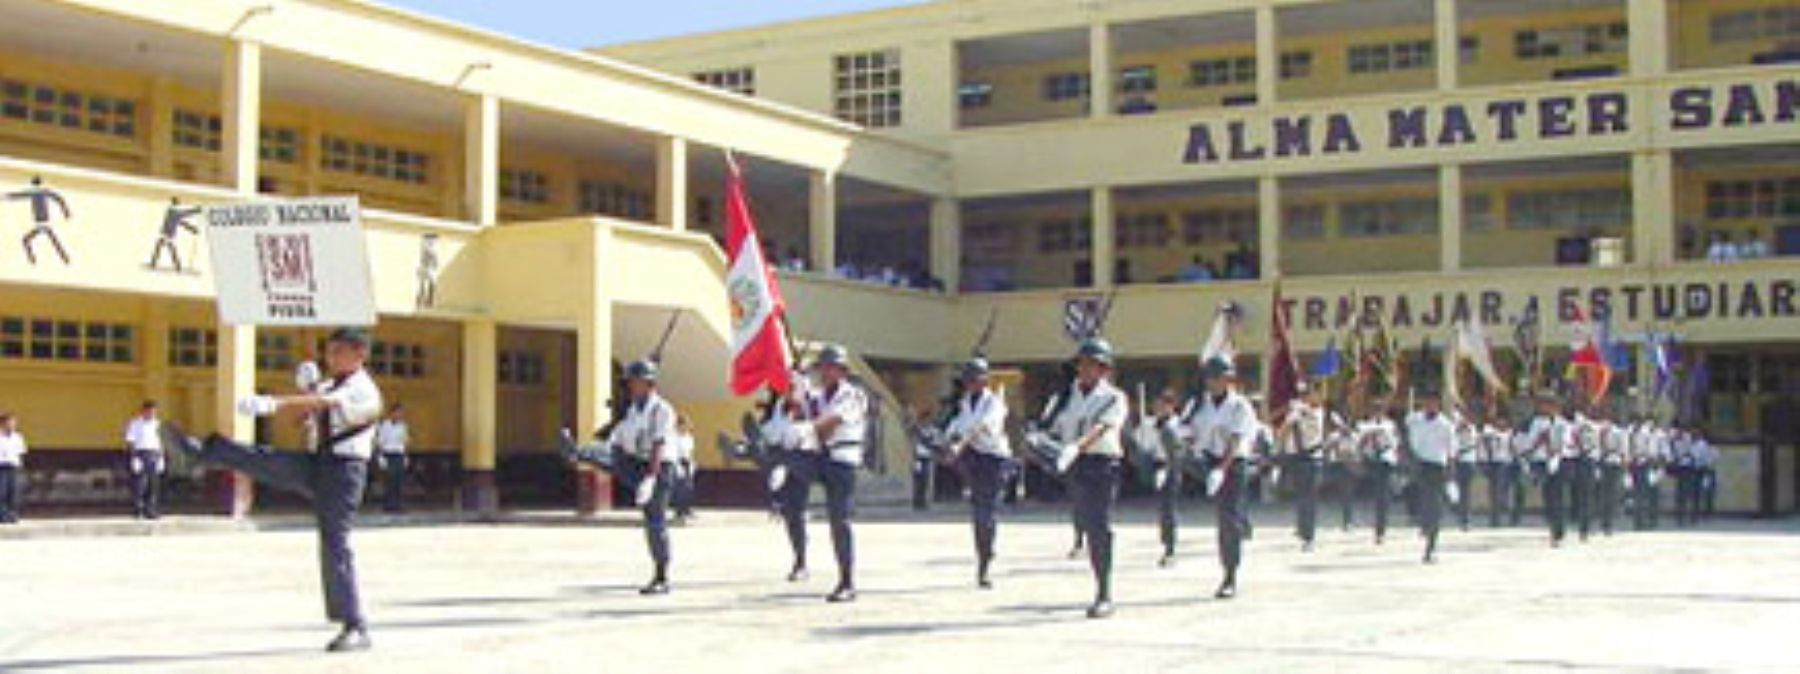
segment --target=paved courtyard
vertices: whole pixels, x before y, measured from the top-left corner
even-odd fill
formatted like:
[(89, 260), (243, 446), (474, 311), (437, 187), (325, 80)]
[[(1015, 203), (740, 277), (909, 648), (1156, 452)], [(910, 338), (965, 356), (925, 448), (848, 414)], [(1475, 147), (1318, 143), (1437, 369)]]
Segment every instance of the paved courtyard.
[(1241, 598), (1228, 603), (1207, 598), (1218, 577), (1206, 509), (1190, 510), (1180, 565), (1158, 570), (1155, 528), (1142, 510), (1124, 515), (1117, 575), (1118, 616), (1098, 623), (1081, 617), (1091, 586), (1084, 563), (1064, 559), (1070, 531), (1053, 509), (1013, 515), (1003, 526), (995, 591), (973, 589), (969, 535), (956, 510), (918, 519), (892, 512), (859, 526), (861, 602), (834, 607), (819, 600), (831, 584), (829, 540), (821, 523), (815, 525), (812, 580), (802, 586), (781, 581), (788, 559), (781, 529), (757, 513), (704, 513), (701, 523), (675, 531), (677, 590), (668, 597), (640, 598), (634, 590), (648, 573), (638, 529), (560, 522), (371, 528), (356, 538), (376, 647), (371, 653), (336, 657), (318, 651), (334, 632), (321, 618), (313, 537), (305, 529), (0, 541), (0, 671), (417, 672), (888, 672), (1221, 671), (1800, 670), (1800, 523), (1723, 520), (1698, 531), (1632, 534), (1549, 550), (1537, 528), (1448, 534), (1440, 565), (1423, 567), (1410, 530), (1399, 529), (1382, 548), (1370, 544), (1367, 530), (1330, 531), (1315, 554), (1303, 554), (1275, 513), (1266, 513), (1250, 551)]

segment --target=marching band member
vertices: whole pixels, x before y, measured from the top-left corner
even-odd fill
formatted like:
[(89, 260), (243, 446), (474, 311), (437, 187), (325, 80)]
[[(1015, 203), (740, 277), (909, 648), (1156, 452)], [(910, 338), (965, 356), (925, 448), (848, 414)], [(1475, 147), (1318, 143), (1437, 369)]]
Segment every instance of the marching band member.
[(994, 557), (997, 532), (997, 512), (1012, 463), (1012, 450), (1005, 431), (1007, 407), (1001, 395), (989, 387), (990, 366), (984, 358), (973, 358), (962, 366), (959, 379), (962, 390), (955, 403), (955, 412), (948, 425), (949, 455), (951, 464), (960, 462), (967, 474), (977, 561), (977, 586), (982, 589), (992, 589), (989, 568)]

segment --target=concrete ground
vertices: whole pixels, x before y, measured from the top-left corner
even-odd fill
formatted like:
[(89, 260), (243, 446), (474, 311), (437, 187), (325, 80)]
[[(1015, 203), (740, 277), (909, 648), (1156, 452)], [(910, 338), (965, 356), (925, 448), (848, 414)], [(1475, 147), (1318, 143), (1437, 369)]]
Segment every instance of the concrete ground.
[(334, 631), (321, 620), (313, 535), (290, 519), (265, 528), (204, 526), (167, 520), (142, 535), (19, 537), (0, 539), (0, 671), (399, 672), (769, 672), (1338, 671), (1695, 670), (1800, 671), (1800, 647), (1791, 641), (1800, 622), (1800, 522), (1717, 521), (1699, 530), (1630, 534), (1549, 550), (1539, 528), (1446, 532), (1441, 564), (1421, 566), (1418, 541), (1403, 527), (1377, 548), (1366, 529), (1327, 532), (1316, 553), (1302, 554), (1278, 511), (1262, 512), (1237, 601), (1210, 600), (1217, 578), (1209, 510), (1193, 507), (1177, 567), (1158, 570), (1155, 526), (1141, 509), (1122, 515), (1116, 579), (1119, 614), (1106, 622), (1081, 616), (1092, 587), (1084, 563), (1064, 559), (1070, 529), (1056, 509), (1007, 514), (993, 592), (974, 590), (969, 535), (959, 508), (925, 515), (873, 512), (858, 529), (861, 601), (837, 607), (820, 600), (832, 583), (829, 539), (822, 523), (815, 523), (811, 582), (786, 584), (787, 548), (779, 526), (757, 513), (703, 513), (700, 523), (675, 531), (675, 593), (643, 599), (634, 592), (647, 573), (641, 533), (615, 519), (576, 526), (555, 517), (487, 525), (401, 523), (359, 531), (356, 540), (376, 649), (343, 657), (319, 652)]

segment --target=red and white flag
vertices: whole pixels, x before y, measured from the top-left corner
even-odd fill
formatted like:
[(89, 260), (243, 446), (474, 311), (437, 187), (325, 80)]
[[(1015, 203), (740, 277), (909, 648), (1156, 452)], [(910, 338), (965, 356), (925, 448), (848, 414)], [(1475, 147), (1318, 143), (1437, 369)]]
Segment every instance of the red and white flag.
[(740, 168), (731, 156), (727, 154), (728, 175), (726, 189), (727, 231), (726, 242), (729, 265), (726, 281), (732, 324), (730, 388), (734, 395), (749, 395), (765, 385), (783, 392), (789, 386), (792, 363), (782, 319), (785, 308), (774, 274), (764, 257), (760, 240), (747, 198)]

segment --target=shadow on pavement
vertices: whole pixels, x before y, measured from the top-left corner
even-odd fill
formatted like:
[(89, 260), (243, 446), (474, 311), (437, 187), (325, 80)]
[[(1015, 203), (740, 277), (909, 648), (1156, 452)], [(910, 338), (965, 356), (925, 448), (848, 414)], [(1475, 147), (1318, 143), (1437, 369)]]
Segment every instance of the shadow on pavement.
[(67, 658), (49, 658), (25, 660), (0, 661), (0, 671), (8, 672), (41, 670), (50, 671), (79, 667), (113, 667), (131, 669), (160, 665), (165, 666), (245, 659), (260, 659), (319, 653), (318, 649), (265, 649), (258, 650), (223, 651), (183, 654), (108, 655)]

